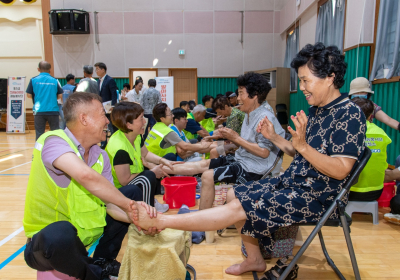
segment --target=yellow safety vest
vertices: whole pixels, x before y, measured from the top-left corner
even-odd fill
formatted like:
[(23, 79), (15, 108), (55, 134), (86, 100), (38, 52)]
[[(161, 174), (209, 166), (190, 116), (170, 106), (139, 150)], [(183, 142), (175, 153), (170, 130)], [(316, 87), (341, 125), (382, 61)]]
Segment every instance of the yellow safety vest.
[(126, 151), (129, 155), (134, 165), (130, 165), (130, 170), (131, 174), (141, 173), (144, 169), (143, 164), (141, 160), (141, 149), (140, 145), (141, 141), (141, 137), (139, 134), (136, 138), (134, 142), (134, 147), (130, 142), (122, 131), (119, 130), (113, 134), (110, 139), (105, 149), (110, 159), (112, 169), (112, 173), (114, 184), (117, 188), (122, 187), (117, 177), (114, 166), (113, 161), (116, 154), (118, 150), (122, 150)]
[(370, 149), (372, 153), (371, 157), (364, 168), (359, 177), (357, 184), (351, 187), (350, 191), (357, 192), (367, 192), (379, 190), (383, 188), (384, 179), (385, 175), (385, 171), (388, 167), (387, 160), (387, 147), (392, 141), (383, 130), (374, 124), (367, 121), (367, 127), (365, 145)]
[(167, 134), (171, 132), (173, 132), (173, 130), (161, 122), (157, 122), (153, 127), (149, 133), (146, 140), (145, 139), (145, 144), (148, 150), (153, 153), (161, 157), (165, 156), (166, 154), (171, 153), (176, 154), (176, 148), (175, 146), (171, 146), (165, 149), (164, 149), (160, 146), (162, 141)]
[[(183, 130), (183, 131), (185, 135), (188, 140), (197, 138), (197, 134), (193, 134), (190, 132), (186, 130)], [(194, 117), (192, 113), (187, 113), (187, 119), (190, 120), (188, 119), (193, 119), (194, 121)]]
[[(46, 138), (52, 136), (58, 136), (67, 142), (71, 147), (79, 158), (83, 160), (77, 148), (72, 141), (63, 130), (48, 131), (40, 137), (35, 144), (30, 175), (27, 188), (24, 215), (23, 224), (26, 236), (31, 238), (35, 234), (50, 224), (59, 221), (68, 221), (76, 227), (79, 237), (85, 246), (92, 244), (101, 236), (106, 225), (106, 208), (103, 202), (83, 187), (73, 177), (67, 188), (62, 188), (57, 185), (48, 173), (43, 163), (41, 154)], [(103, 172), (104, 160), (102, 154), (100, 154), (97, 161), (91, 168), (100, 174)]]

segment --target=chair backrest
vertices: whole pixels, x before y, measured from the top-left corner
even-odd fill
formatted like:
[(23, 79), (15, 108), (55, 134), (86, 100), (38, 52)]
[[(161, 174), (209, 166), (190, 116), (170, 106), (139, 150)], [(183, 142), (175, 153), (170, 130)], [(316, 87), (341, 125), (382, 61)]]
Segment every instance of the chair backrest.
[[(264, 174), (260, 180), (267, 178), (275, 168), (284, 155), (284, 152), (281, 150), (279, 150), (276, 158), (273, 164)], [(285, 133), (285, 139), (288, 141), (290, 141), (292, 137), (293, 136), (289, 133)]]
[(370, 158), (372, 154), (371, 150), (367, 147), (364, 148), (364, 153), (359, 162), (353, 169), (347, 182), (343, 188), (349, 191), (351, 187), (352, 186), (358, 182), (358, 179), (362, 171)]

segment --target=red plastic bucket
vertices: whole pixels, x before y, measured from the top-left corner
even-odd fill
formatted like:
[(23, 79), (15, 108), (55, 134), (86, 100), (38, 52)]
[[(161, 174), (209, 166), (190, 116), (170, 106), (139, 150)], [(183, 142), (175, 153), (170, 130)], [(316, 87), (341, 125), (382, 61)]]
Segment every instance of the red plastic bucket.
[(197, 180), (193, 177), (169, 177), (162, 179), (161, 183), (165, 189), (165, 193), (162, 199), (168, 204), (170, 209), (176, 209), (180, 208), (184, 204), (190, 207), (195, 206), (196, 202), (196, 190)]
[(377, 201), (378, 201), (378, 206), (381, 207), (390, 207), (390, 200), (394, 197), (395, 193), (395, 182), (387, 182), (389, 183), (384, 183), (383, 191), (380, 197)]

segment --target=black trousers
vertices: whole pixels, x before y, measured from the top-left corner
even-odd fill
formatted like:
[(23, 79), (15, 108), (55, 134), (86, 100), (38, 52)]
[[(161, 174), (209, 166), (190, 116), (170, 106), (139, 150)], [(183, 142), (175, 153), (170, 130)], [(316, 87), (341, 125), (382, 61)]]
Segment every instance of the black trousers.
[(351, 201), (362, 201), (367, 202), (377, 200), (381, 195), (383, 191), (383, 189), (379, 190), (378, 190), (366, 192), (356, 192), (350, 191), (348, 200)]
[(54, 130), (59, 129), (59, 114), (55, 114), (57, 115), (35, 115), (34, 118), (34, 123), (36, 135), (36, 140), (45, 132), (46, 122), (48, 122), (50, 127), (50, 130)]
[[(128, 230), (129, 224), (115, 220), (107, 214), (106, 219), (107, 225), (96, 249), (93, 258), (89, 257), (85, 247), (77, 235), (77, 230), (72, 224), (66, 221), (61, 221), (53, 223), (49, 225), (33, 236), (31, 241), (27, 245), (24, 254), (25, 260), (29, 267), (40, 271), (55, 270), (82, 280), (94, 280), (101, 279), (102, 268), (93, 264), (94, 260), (100, 258), (115, 259), (119, 252), (123, 240)], [(138, 186), (130, 185), (119, 189), (125, 196), (136, 201), (141, 201), (143, 196), (142, 192)]]

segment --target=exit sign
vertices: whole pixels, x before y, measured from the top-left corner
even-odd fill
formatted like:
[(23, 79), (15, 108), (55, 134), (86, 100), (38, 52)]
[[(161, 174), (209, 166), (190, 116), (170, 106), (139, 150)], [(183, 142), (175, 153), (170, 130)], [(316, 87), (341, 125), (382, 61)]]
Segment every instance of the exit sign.
[(179, 55), (185, 55), (185, 50), (183, 49), (181, 50), (179, 50)]

